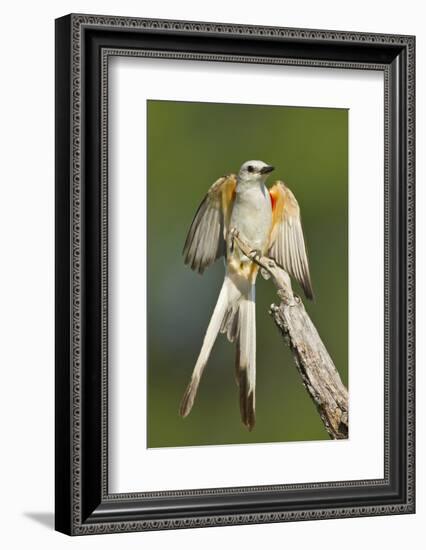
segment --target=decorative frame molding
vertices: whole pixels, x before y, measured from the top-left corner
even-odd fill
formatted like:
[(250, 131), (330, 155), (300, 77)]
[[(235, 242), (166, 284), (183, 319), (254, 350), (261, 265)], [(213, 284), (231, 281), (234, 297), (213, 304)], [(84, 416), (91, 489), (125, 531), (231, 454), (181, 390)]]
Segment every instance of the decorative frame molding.
[[(56, 529), (74, 535), (191, 527), (408, 513), (414, 513), (414, 303), (415, 39), (411, 36), (386, 35), (180, 21), (157, 20), (88, 15), (69, 15), (56, 21), (56, 421)], [(149, 493), (108, 494), (107, 451), (108, 356), (107, 351), (108, 290), (107, 211), (108, 192), (107, 141), (108, 107), (108, 58), (118, 55), (165, 58), (377, 70), (384, 72), (385, 84), (385, 319), (385, 474), (383, 480), (373, 480)]]

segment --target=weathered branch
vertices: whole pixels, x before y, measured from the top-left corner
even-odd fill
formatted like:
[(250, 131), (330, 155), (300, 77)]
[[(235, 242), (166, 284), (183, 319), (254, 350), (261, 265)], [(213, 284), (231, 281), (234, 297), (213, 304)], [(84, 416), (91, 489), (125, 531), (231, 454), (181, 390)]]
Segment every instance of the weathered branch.
[(315, 404), (322, 420), (331, 438), (336, 439), (344, 439), (348, 437), (348, 391), (342, 382), (338, 372), (300, 298), (293, 294), (289, 275), (269, 257), (260, 257), (243, 242), (235, 230), (233, 236), (234, 240), (244, 254), (261, 267), (261, 274), (266, 278), (271, 278), (277, 289), (277, 293), (281, 301), (279, 306), (272, 304), (270, 310), (270, 314), (292, 352), (304, 385)]

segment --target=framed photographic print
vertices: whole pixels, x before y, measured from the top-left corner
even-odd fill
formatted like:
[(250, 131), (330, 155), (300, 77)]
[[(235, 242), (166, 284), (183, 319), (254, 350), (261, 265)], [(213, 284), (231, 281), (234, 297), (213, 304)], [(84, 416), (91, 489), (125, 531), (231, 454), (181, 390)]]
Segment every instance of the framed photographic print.
[(409, 513), (414, 513), (414, 230), (415, 38), (404, 36), (71, 14), (56, 22), (56, 530), (72, 535)]

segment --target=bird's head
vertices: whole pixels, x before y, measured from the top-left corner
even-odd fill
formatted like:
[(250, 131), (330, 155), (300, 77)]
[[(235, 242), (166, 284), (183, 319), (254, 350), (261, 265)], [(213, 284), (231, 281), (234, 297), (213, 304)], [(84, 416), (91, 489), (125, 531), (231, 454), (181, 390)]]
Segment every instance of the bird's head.
[(269, 175), (274, 169), (274, 167), (265, 163), (265, 162), (258, 160), (251, 160), (245, 162), (241, 167), (238, 174), (238, 183), (245, 184), (255, 184), (264, 183)]

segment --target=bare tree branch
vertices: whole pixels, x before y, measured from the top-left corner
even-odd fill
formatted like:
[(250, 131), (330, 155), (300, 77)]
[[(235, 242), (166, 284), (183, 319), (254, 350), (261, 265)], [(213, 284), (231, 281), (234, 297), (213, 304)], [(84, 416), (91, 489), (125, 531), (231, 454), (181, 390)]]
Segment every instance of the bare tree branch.
[(284, 340), (290, 347), (297, 367), (305, 387), (315, 404), (327, 431), (332, 439), (344, 439), (348, 437), (348, 391), (342, 382), (338, 372), (300, 298), (293, 294), (289, 275), (270, 258), (259, 255), (248, 247), (240, 237), (237, 231), (233, 230), (232, 237), (242, 252), (260, 267), (262, 275), (266, 278), (271, 278), (277, 289), (277, 293), (281, 301), (280, 305), (271, 304), (270, 313)]

